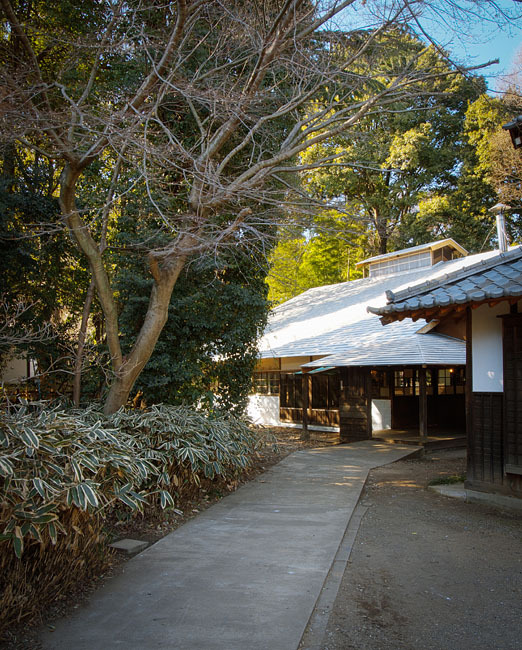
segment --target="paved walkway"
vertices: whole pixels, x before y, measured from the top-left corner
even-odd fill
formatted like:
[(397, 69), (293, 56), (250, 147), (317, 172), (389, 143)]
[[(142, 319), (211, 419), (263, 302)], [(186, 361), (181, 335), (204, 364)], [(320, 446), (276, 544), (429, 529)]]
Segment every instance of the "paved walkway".
[(57, 625), (55, 631), (43, 633), (43, 648), (55, 650), (110, 650), (121, 647), (127, 650), (169, 649), (192, 650), (295, 650), (298, 646), (358, 500), (369, 470), (407, 456), (418, 448), (373, 441), (365, 441), (348, 445), (305, 450), (293, 453), (267, 472), (217, 503), (125, 564), (124, 572), (109, 581), (91, 597), (91, 603)]

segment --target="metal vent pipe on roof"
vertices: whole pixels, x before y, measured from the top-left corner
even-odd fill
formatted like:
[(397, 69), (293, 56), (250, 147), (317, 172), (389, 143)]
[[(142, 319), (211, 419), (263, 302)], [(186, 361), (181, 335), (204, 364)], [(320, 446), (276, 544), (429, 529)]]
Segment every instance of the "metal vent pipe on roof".
[(505, 224), (504, 211), (509, 207), (501, 203), (497, 203), (497, 204), (488, 210), (496, 215), (496, 219), (497, 233), (499, 250), (502, 254), (502, 252), (506, 252), (508, 248), (508, 244)]
[(499, 248), (500, 252), (506, 252), (508, 247), (507, 244), (507, 237), (505, 227), (505, 221), (503, 212), (496, 215), (497, 233), (499, 244)]

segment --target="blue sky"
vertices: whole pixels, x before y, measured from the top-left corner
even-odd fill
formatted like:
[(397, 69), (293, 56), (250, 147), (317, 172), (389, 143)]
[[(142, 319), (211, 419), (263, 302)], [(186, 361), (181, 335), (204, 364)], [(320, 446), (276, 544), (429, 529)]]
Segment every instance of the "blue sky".
[[(489, 86), (492, 90), (496, 87), (499, 78), (513, 70), (515, 56), (518, 51), (522, 51), (522, 3), (518, 3), (511, 0), (504, 0), (498, 3), (500, 7), (509, 10), (518, 10), (521, 18), (499, 29), (496, 25), (485, 23), (481, 21), (470, 21), (465, 34), (452, 35), (446, 47), (459, 62), (471, 64), (477, 64), (499, 58), (499, 64), (492, 65), (481, 73), (487, 78)], [(439, 34), (442, 43), (446, 44), (449, 39)]]
[[(430, 31), (458, 62), (469, 65), (484, 63), (493, 59), (499, 59), (499, 63), (486, 68), (480, 73), (486, 78), (490, 90), (494, 90), (497, 86), (501, 77), (513, 71), (514, 58), (517, 52), (522, 49), (522, 2), (518, 0), (497, 0), (496, 4), (500, 10), (516, 18), (510, 21), (506, 22), (500, 27), (495, 23), (502, 20), (501, 16), (495, 16), (493, 11), (485, 0), (479, 0), (478, 5), (482, 4), (483, 17), (475, 17), (471, 14), (467, 14), (466, 20), (458, 23), (448, 20), (449, 29), (443, 29), (444, 20), (433, 22), (427, 21), (427, 26), (431, 27)], [(471, 8), (472, 4), (469, 0), (465, 0), (460, 3), (463, 7)], [(483, 18), (489, 16), (489, 21)]]
[[(497, 0), (489, 2), (485, 0), (459, 0), (455, 2), (434, 0), (426, 5), (426, 11), (421, 19), (422, 27), (443, 46), (449, 51), (453, 59), (459, 63), (467, 65), (480, 64), (498, 58), (500, 62), (480, 72), (486, 79), (490, 90), (494, 90), (499, 82), (499, 77), (511, 72), (516, 51), (522, 49), (522, 0)], [(340, 25), (346, 28), (361, 28), (366, 20), (366, 29), (379, 24), (379, 18), (375, 19), (375, 15), (387, 14), (394, 5), (386, 0), (361, 0), (340, 19)], [(502, 15), (503, 10), (513, 17), (519, 17), (506, 23)], [(497, 26), (497, 22), (505, 22), (501, 29)], [(499, 14), (495, 13), (494, 4), (499, 8)]]

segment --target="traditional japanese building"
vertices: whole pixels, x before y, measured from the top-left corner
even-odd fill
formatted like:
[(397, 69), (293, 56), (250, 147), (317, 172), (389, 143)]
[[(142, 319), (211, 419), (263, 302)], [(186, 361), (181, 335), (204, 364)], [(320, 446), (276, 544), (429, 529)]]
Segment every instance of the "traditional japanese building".
[(255, 391), (250, 400), (249, 414), (257, 423), (339, 430), (343, 441), (351, 441), (370, 438), (374, 431), (388, 429), (414, 429), (425, 437), (429, 429), (465, 430), (465, 365), (466, 361), (465, 316), (460, 313), (445, 321), (405, 320), (383, 327), (378, 318), (366, 311), (368, 306), (386, 306), (386, 291), (397, 291), (426, 281), (436, 281), (447, 275), (494, 256), (494, 252), (471, 256), (452, 239), (439, 241), (371, 258), (360, 263), (366, 275), (363, 279), (311, 289), (275, 308), (270, 315), (268, 325), (260, 344), (260, 358), (254, 379)]
[(497, 492), (522, 497), (522, 246), (478, 260), (479, 256), (468, 258), (474, 263), (403, 290), (388, 292), (386, 305), (370, 307), (371, 312), (380, 315), (386, 329), (405, 323), (407, 328), (411, 322), (464, 322), (467, 347), (466, 388), (467, 433), (467, 487), (480, 491)]

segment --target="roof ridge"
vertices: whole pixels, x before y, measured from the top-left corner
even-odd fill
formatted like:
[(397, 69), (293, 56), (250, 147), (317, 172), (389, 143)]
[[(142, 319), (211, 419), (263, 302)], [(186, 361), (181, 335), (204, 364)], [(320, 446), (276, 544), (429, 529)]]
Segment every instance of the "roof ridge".
[[(481, 260), (468, 267), (456, 270), (434, 279), (425, 281), (396, 292), (389, 290), (385, 292), (388, 303), (397, 302), (402, 301), (413, 295), (417, 296), (433, 290), (451, 282), (456, 278), (462, 280), (474, 274), (479, 270), (484, 272), (497, 265), (500, 258), (504, 258), (502, 262), (508, 262), (522, 256), (522, 244), (515, 248), (499, 254), (491, 258)], [(422, 291), (417, 287), (425, 285)]]
[(436, 240), (422, 244), (418, 244), (394, 251), (377, 254), (356, 263), (356, 266), (367, 264), (383, 259), (397, 257), (405, 257), (412, 254), (414, 252), (418, 252), (422, 250), (431, 250), (452, 244), (455, 249), (460, 252), (464, 252), (467, 257), (469, 252), (454, 239), (450, 237)]

